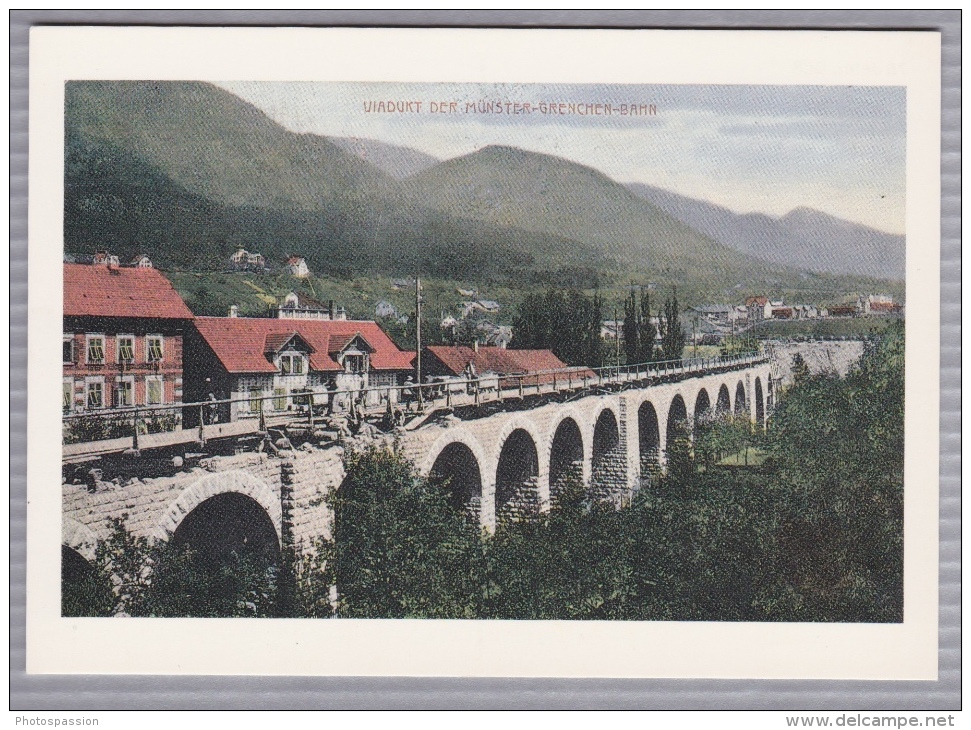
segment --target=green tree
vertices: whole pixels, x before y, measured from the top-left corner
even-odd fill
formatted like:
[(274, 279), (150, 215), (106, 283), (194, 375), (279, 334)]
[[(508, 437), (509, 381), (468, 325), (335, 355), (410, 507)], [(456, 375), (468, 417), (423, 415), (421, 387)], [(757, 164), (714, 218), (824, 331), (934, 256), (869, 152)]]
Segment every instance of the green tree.
[(674, 288), (670, 297), (665, 300), (659, 321), (661, 337), (661, 359), (668, 361), (677, 361), (681, 360), (686, 340), (680, 319), (680, 312), (676, 288)]
[(640, 311), (637, 305), (635, 290), (632, 286), (624, 305), (623, 335), (625, 352), (627, 363), (632, 364), (640, 362), (642, 352)]
[(418, 476), (413, 465), (399, 454), (374, 445), (364, 451), (347, 454), (345, 461), (346, 475), (343, 484), (329, 496), (335, 514), (333, 566), (339, 594), (338, 613), (341, 617), (423, 618), (474, 618), (481, 614), (484, 561), (479, 529), (450, 505), (445, 490)]
[(606, 350), (601, 334), (604, 309), (603, 299), (598, 293), (590, 298), (577, 290), (562, 290), (550, 289), (544, 294), (529, 294), (519, 307), (513, 323), (513, 348), (528, 349), (550, 349), (562, 360), (571, 365), (601, 366), (604, 362)]
[(797, 352), (792, 359), (792, 373), (794, 384), (799, 385), (805, 382), (808, 378), (810, 374), (810, 370), (803, 357), (802, 354)]
[(653, 319), (649, 291), (642, 290), (642, 294), (640, 302), (639, 329), (639, 349), (636, 361), (641, 363), (654, 362), (657, 358), (655, 347), (657, 329)]

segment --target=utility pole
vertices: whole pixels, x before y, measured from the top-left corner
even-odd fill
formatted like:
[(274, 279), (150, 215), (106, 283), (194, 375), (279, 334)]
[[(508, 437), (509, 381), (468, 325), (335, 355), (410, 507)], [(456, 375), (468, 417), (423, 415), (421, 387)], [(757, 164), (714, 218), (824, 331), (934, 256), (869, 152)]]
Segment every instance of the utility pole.
[(416, 383), (418, 390), (418, 410), (421, 411), (423, 407), (423, 394), (421, 386), (422, 382), (422, 368), (421, 364), (422, 350), (421, 330), (422, 312), (422, 302), (420, 278), (416, 276)]
[(618, 317), (618, 311), (615, 303), (614, 310), (614, 323), (615, 345), (615, 358), (618, 369), (620, 365), (620, 341), (621, 329)]

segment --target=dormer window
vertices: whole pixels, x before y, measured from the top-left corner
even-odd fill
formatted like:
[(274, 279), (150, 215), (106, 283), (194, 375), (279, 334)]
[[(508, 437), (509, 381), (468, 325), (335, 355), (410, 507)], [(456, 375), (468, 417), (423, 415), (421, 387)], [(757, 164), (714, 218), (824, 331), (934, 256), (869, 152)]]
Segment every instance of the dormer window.
[(280, 355), (280, 370), (282, 375), (302, 375), (304, 372), (304, 360), (302, 355), (298, 353), (288, 353)]
[(344, 356), (344, 366), (345, 372), (355, 374), (361, 374), (366, 372), (366, 363), (365, 354), (363, 353), (347, 352)]

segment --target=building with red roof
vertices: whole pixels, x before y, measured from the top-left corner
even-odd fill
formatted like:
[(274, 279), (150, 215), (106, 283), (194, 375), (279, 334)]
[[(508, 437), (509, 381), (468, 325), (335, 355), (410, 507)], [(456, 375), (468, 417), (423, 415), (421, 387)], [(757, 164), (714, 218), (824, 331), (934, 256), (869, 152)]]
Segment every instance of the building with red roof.
[[(571, 368), (548, 349), (508, 349), (500, 347), (433, 346), (423, 349), (423, 372), (431, 376), (466, 377), (470, 361), (476, 376), (496, 376), (503, 378), (539, 373), (539, 382), (553, 382), (553, 371), (561, 371), (558, 376), (561, 381), (566, 377), (562, 371), (572, 370), (576, 378), (593, 377), (593, 372), (585, 368)], [(512, 387), (513, 382), (503, 382), (503, 387)], [(529, 384), (538, 382), (531, 378)]]
[(145, 405), (158, 405), (182, 402), (183, 397), (183, 336), (192, 314), (172, 285), (157, 269), (147, 267), (131, 268), (116, 265), (117, 257), (101, 254), (93, 264), (64, 263), (63, 342), (63, 408), (66, 413)]
[(292, 396), (314, 392), (316, 403), (326, 403), (334, 391), (347, 394), (370, 387), (372, 402), (385, 398), (397, 399), (396, 391), (380, 392), (379, 388), (400, 385), (412, 370), (413, 353), (400, 350), (383, 330), (373, 321), (221, 317), (198, 317), (194, 321), (186, 342), (188, 398), (196, 402), (211, 398), (236, 400), (225, 416), (232, 420), (257, 415), (261, 410), (287, 411), (303, 400)]

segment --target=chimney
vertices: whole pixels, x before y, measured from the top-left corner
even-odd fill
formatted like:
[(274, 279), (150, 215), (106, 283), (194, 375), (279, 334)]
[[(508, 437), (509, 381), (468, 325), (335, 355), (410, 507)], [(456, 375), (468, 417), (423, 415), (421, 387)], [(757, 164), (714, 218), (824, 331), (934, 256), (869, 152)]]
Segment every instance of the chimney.
[(474, 352), (478, 353), (479, 351), (479, 342), (477, 338), (476, 338), (473, 343), (473, 348)]
[(230, 306), (228, 317), (233, 318), (238, 318), (239, 314), (239, 309), (238, 305), (234, 304)]
[(328, 302), (328, 307), (329, 317), (332, 321), (336, 319), (336, 314), (335, 301), (331, 298)]

